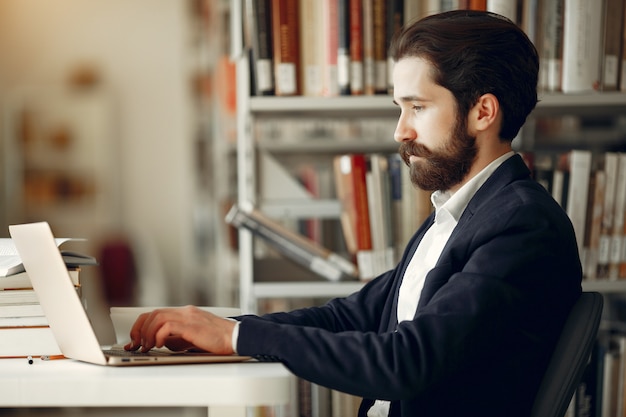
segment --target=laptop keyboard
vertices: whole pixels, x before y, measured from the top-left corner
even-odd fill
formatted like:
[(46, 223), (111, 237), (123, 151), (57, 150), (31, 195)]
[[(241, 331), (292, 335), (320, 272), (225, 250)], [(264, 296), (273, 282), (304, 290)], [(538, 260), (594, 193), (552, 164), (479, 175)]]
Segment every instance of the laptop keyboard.
[(162, 351), (154, 349), (147, 352), (135, 351), (128, 351), (122, 348), (113, 347), (109, 349), (103, 349), (103, 353), (108, 356), (125, 357), (131, 357), (154, 356), (168, 356), (172, 354), (166, 351)]

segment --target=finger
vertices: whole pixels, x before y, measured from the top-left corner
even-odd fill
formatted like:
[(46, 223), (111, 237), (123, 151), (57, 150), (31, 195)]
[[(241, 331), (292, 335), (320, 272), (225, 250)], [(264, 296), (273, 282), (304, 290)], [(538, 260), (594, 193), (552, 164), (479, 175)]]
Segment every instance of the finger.
[(123, 347), (127, 350), (137, 350), (141, 345), (141, 339), (142, 337), (141, 330), (145, 321), (148, 317), (149, 313), (144, 313), (139, 315), (132, 327), (130, 331), (130, 337), (131, 341)]

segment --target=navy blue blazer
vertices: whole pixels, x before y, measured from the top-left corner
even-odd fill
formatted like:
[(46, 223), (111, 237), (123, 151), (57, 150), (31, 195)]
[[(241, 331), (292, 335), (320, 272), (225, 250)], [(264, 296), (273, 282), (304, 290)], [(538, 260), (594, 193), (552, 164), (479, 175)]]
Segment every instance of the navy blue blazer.
[(242, 316), (237, 347), (238, 354), (282, 362), (296, 375), (312, 382), (365, 398), (359, 414), (363, 416), (374, 399), (391, 400), (391, 416), (498, 416), (528, 416), (541, 378), (565, 317), (581, 293), (582, 272), (574, 232), (567, 215), (543, 187), (531, 179), (530, 172), (518, 154), (504, 162), (476, 193), (467, 206), (433, 270), (428, 273), (414, 319), (397, 324), (396, 305), (399, 287), (405, 270), (421, 238), (433, 221), (433, 216), (426, 220), (411, 240), (397, 266), (366, 284), (363, 289), (345, 298), (337, 298), (322, 306), (262, 316)]

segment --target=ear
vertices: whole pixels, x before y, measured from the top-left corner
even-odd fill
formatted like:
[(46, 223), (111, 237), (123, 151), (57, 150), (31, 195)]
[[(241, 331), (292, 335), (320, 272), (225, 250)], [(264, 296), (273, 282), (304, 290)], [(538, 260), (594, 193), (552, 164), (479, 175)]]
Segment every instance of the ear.
[(500, 111), (499, 102), (495, 95), (489, 93), (481, 96), (469, 113), (468, 124), (469, 131), (476, 133), (493, 129), (499, 129)]

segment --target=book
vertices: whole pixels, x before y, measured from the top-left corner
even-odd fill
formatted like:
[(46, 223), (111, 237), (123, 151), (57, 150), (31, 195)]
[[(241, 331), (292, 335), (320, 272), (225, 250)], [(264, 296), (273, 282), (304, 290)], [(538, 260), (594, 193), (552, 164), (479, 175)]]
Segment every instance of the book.
[(275, 95), (280, 96), (288, 96), (300, 94), (300, 59), (299, 55), (300, 51), (299, 30), (299, 0), (272, 0), (271, 4), (272, 16), (272, 34), (274, 61)]
[[(0, 277), (5, 277), (26, 271), (25, 270), (15, 246), (10, 238), (0, 238)], [(71, 251), (61, 251), (61, 253), (65, 262), (68, 267), (73, 267), (85, 265), (97, 265), (97, 261), (94, 257)], [(55, 239), (57, 246), (59, 246), (68, 241), (74, 241), (80, 239), (62, 238)]]
[(540, 63), (539, 86), (541, 90), (554, 92), (561, 90), (562, 84), (563, 35), (563, 16), (564, 0), (541, 1), (541, 3), (538, 9), (541, 22), (538, 36)]
[(600, 237), (602, 225), (602, 213), (604, 205), (604, 199), (606, 191), (606, 176), (604, 170), (598, 168), (592, 175), (590, 179), (586, 229), (584, 254), (581, 260), (583, 267), (583, 275), (585, 279), (592, 280), (597, 279), (598, 258), (600, 243)]
[(624, 12), (624, 0), (605, 0), (603, 20), (604, 23), (602, 32), (603, 40), (601, 82), (601, 89), (604, 91), (617, 91), (619, 87), (622, 59), (622, 39)]
[(255, 95), (274, 95), (275, 89), (274, 79), (273, 48), (270, 0), (246, 0), (246, 25), (250, 44), (251, 62), (250, 61), (252, 88)]
[(388, 92), (387, 61), (387, 32), (386, 28), (387, 22), (387, 0), (373, 0), (373, 20), (372, 18), (373, 28), (372, 38), (373, 46), (374, 72), (374, 94), (384, 94)]
[[(0, 291), (18, 289), (33, 288), (29, 277), (26, 271), (6, 276), (0, 276)], [(72, 268), (68, 270), (70, 278), (74, 286), (80, 286), (79, 271), (81, 270), (78, 268)]]
[(624, 232), (626, 221), (625, 217), (626, 213), (626, 153), (619, 153), (617, 156), (617, 168), (615, 188), (615, 197), (613, 219), (609, 257), (609, 268), (608, 273), (609, 279), (616, 280), (620, 277), (620, 266), (622, 259), (624, 236)]
[(366, 180), (366, 174), (367, 170), (365, 154), (356, 153), (340, 155), (334, 157), (333, 163), (337, 193), (342, 209), (340, 217), (347, 248), (356, 258), (360, 278), (365, 280), (373, 278), (375, 274), (371, 229)]
[(255, 208), (242, 209), (237, 205), (233, 205), (227, 215), (225, 220), (231, 225), (249, 230), (256, 236), (261, 238), (289, 259), (307, 268), (330, 281), (353, 280), (357, 278), (357, 269), (355, 265), (346, 259), (304, 236), (285, 227), (278, 222), (266, 216)]
[(368, 200), (369, 218), (372, 241), (372, 246), (374, 265), (374, 276), (378, 275), (392, 268), (395, 263), (395, 251), (392, 222), (390, 184), (388, 161), (387, 157), (380, 154), (371, 154), (366, 156), (367, 171), (366, 172), (366, 184)]
[(322, 35), (324, 42), (324, 64), (323, 95), (327, 97), (331, 97), (339, 95), (338, 67), (339, 41), (339, 28), (338, 5), (338, 0), (319, 0), (322, 4)]
[(584, 240), (586, 220), (586, 212), (588, 197), (589, 185), (589, 181), (591, 174), (591, 167), (592, 155), (591, 151), (585, 150), (573, 150), (568, 153), (569, 178), (566, 210), (573, 225), (580, 255), (583, 253)]
[(599, 89), (600, 83), (601, 53), (602, 45), (601, 39), (602, 15), (603, 7), (596, 2), (591, 2), (587, 0), (565, 0), (564, 7), (563, 61), (562, 74), (562, 91), (566, 93), (573, 93), (594, 91)]
[(351, 19), (350, 12), (350, 4), (351, 0), (337, 0), (337, 20), (338, 24), (337, 31), (337, 76), (338, 90), (340, 95), (351, 95), (350, 76), (350, 70), (351, 66), (350, 57)]
[(618, 163), (618, 154), (614, 152), (606, 152), (604, 155), (604, 163), (603, 168), (606, 178), (604, 202), (604, 206), (602, 210), (602, 223), (599, 243), (598, 258), (597, 277), (605, 279), (609, 277), (609, 267), (611, 256), (611, 246), (613, 229), (615, 200), (617, 187)]
[[(395, 33), (401, 29), (404, 23), (404, 6), (405, 8), (404, 0), (390, 0), (387, 5), (386, 14), (387, 14), (385, 44), (385, 50), (388, 51), (392, 40)], [(393, 78), (392, 80), (394, 61), (389, 55), (387, 58), (387, 67), (386, 71), (387, 77), (387, 92), (391, 95), (393, 95)]]
[(518, 0), (487, 0), (486, 5), (487, 11), (499, 14), (508, 18), (512, 21), (518, 23)]
[(24, 327), (4, 328), (0, 327), (0, 356), (1, 358), (34, 356), (35, 357), (44, 355), (55, 356), (62, 354), (58, 345), (49, 326), (33, 326), (31, 327)]
[(318, 0), (300, 0), (299, 13), (300, 11), (300, 54), (301, 64), (302, 94), (305, 96), (322, 96), (324, 87), (324, 49), (323, 40), (319, 29), (323, 23), (323, 3)]
[(350, 45), (349, 43), (350, 53), (350, 91), (351, 95), (360, 95), (364, 93), (364, 72), (363, 49), (363, 13), (362, 0), (349, 0), (349, 27)]
[(363, 56), (363, 88), (364, 94), (369, 95), (375, 94), (375, 81), (376, 68), (374, 48), (374, 0), (362, 0), (362, 34)]

